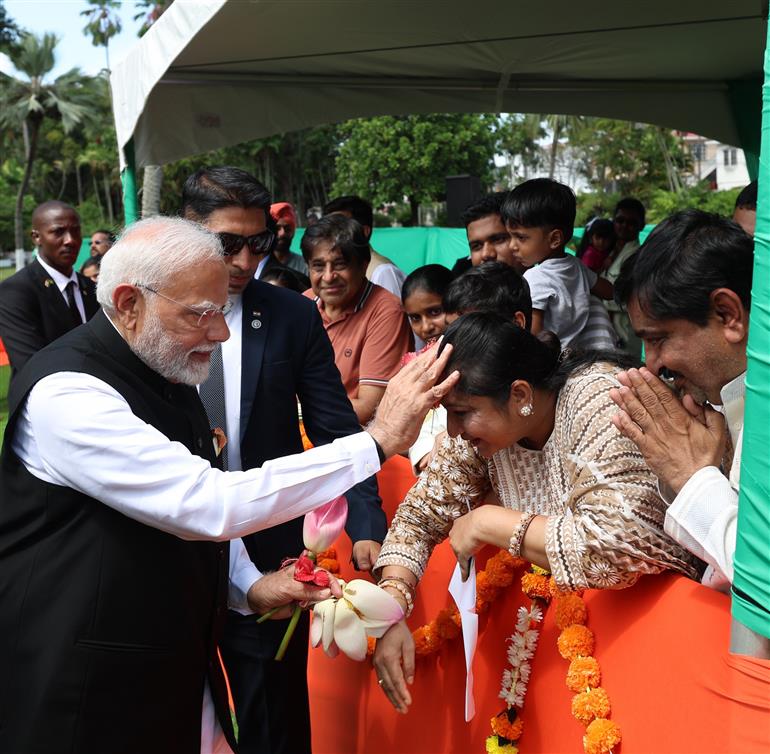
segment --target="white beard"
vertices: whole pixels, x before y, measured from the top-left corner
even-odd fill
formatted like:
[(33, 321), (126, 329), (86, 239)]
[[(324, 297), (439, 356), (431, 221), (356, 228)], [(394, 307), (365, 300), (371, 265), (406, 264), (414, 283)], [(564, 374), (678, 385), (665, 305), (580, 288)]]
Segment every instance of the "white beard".
[[(169, 336), (155, 312), (148, 307), (142, 331), (137, 334), (131, 347), (134, 352), (143, 362), (170, 382), (180, 383), (195, 386), (205, 381), (208, 377), (210, 362), (198, 363), (190, 361), (190, 354), (207, 350), (205, 347), (199, 346), (189, 351), (183, 351), (178, 343)], [(208, 350), (212, 351), (216, 346), (212, 345)]]

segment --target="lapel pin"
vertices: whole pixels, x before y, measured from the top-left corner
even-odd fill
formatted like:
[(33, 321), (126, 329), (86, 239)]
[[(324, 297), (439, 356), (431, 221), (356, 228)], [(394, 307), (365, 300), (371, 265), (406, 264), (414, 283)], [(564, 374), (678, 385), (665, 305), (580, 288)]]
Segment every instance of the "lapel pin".
[(258, 319), (254, 319), (251, 323), (251, 327), (256, 330), (256, 329), (260, 329), (262, 325), (261, 321)]
[(44, 286), (47, 288), (54, 284), (54, 282), (51, 278), (47, 278), (44, 282)]

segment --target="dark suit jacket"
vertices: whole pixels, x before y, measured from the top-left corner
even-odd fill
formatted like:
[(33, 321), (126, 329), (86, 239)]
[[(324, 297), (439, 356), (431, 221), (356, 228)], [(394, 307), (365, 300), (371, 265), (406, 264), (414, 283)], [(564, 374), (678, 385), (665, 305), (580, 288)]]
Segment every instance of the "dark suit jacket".
[[(241, 409), (241, 450), (242, 468), (247, 469), (262, 465), (267, 460), (302, 451), (297, 405), (297, 396), (301, 403), (306, 433), (315, 446), (361, 431), (335, 365), (333, 351), (314, 302), (294, 292), (254, 280), (243, 293)], [(372, 477), (348, 491), (349, 514), (346, 529), (352, 540), (383, 540), (387, 529), (386, 519), (377, 490), (376, 480)], [(298, 556), (302, 548), (302, 518), (243, 538), (249, 553), (260, 570), (275, 570), (285, 558)]]
[[(6, 349), (12, 369), (13, 378), (33, 354), (74, 328), (68, 306), (61, 292), (41, 264), (36, 260), (0, 284), (0, 334)], [(96, 297), (96, 286), (92, 281), (78, 273), (78, 280), (87, 321), (100, 309)]]
[(311, 287), (309, 278), (305, 275), (297, 270), (292, 269), (281, 264), (271, 252), (260, 273), (260, 280), (270, 269), (279, 269), (287, 271), (297, 279), (303, 289), (306, 290)]

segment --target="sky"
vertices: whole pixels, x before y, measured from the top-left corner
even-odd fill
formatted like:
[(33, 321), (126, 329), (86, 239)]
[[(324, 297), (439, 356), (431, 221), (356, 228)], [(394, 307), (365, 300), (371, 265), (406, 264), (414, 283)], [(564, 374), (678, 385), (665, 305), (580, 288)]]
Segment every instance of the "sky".
[[(97, 73), (106, 66), (104, 47), (94, 47), (82, 30), (88, 20), (79, 14), (90, 6), (85, 0), (3, 0), (7, 13), (20, 27), (39, 35), (50, 31), (61, 37), (57, 50), (57, 62), (52, 75), (57, 76), (74, 67), (80, 67), (83, 72), (92, 75)], [(110, 62), (112, 66), (122, 58), (138, 40), (137, 33), (142, 21), (134, 21), (133, 17), (136, 13), (133, 0), (123, 0), (120, 15), (123, 27), (121, 33), (110, 41)], [(13, 68), (6, 56), (0, 54), (0, 71), (12, 74)]]

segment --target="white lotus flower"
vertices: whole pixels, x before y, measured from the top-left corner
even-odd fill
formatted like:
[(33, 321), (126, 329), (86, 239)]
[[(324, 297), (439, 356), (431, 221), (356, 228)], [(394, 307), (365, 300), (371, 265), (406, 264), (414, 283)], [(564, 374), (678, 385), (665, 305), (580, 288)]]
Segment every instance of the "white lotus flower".
[(400, 605), (393, 597), (372, 583), (362, 580), (354, 580), (343, 584), (343, 596), (339, 599), (332, 598), (316, 604), (313, 609), (313, 618), (310, 631), (311, 645), (316, 648), (320, 643), (327, 655), (334, 657), (340, 649), (352, 659), (361, 661), (366, 657), (368, 635), (379, 639), (389, 627), (403, 618), (404, 614)]

